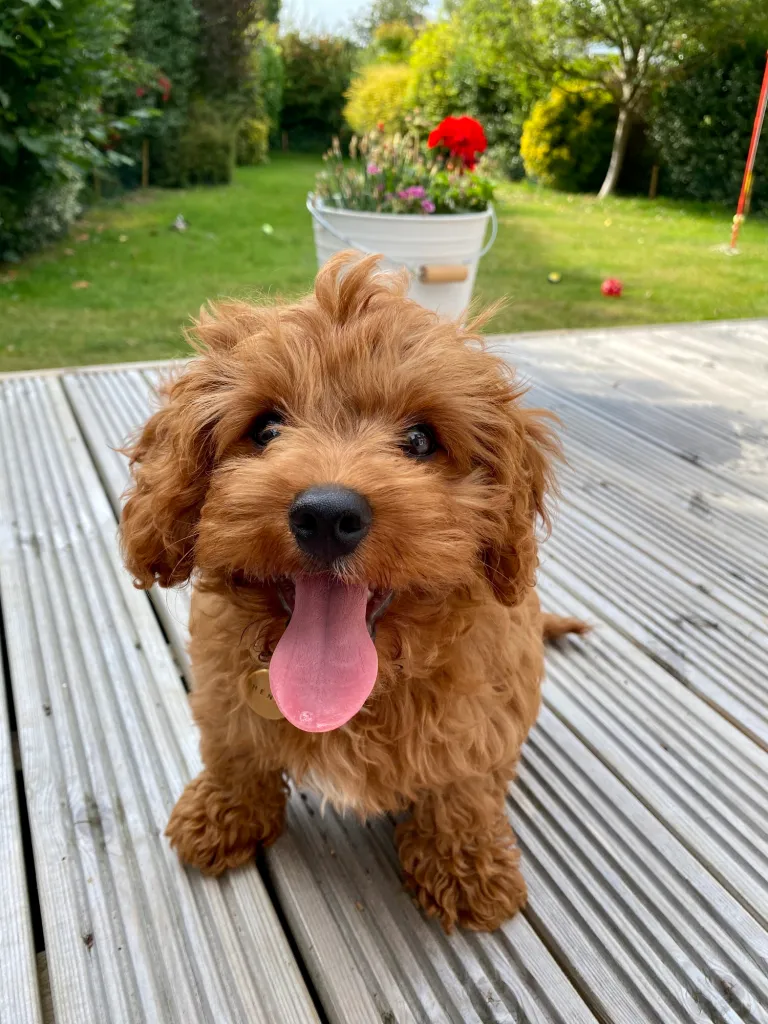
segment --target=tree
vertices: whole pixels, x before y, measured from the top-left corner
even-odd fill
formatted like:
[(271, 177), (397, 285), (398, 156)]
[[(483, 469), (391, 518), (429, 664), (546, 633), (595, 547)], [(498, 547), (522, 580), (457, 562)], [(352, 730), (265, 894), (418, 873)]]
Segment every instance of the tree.
[(417, 29), (424, 24), (424, 13), (428, 5), (428, 0), (373, 0), (367, 12), (355, 21), (353, 26), (356, 34), (364, 45), (370, 45), (373, 41), (377, 30), (380, 26), (394, 23), (403, 23), (412, 29)]
[(261, 0), (195, 0), (199, 15), (199, 52), (197, 72), (197, 87), (205, 98), (217, 102), (231, 103), (235, 106), (247, 104), (252, 78), (251, 50), (254, 44), (253, 36), (249, 31), (262, 15), (263, 7)]
[(284, 72), (283, 103), (281, 115), (281, 128), (288, 138), (291, 148), (302, 150), (327, 149), (333, 135), (341, 134), (344, 126), (343, 111), (346, 93), (351, 81), (355, 52), (353, 45), (347, 41), (336, 37), (318, 36), (305, 37), (292, 31), (281, 38)]
[(461, 13), (472, 23), (472, 29), (488, 42), (490, 50), (527, 67), (531, 74), (545, 75), (550, 82), (587, 81), (606, 88), (614, 96), (618, 110), (610, 163), (599, 194), (603, 198), (615, 190), (623, 165), (633, 122), (646, 103), (654, 87), (686, 62), (706, 59), (709, 41), (740, 33), (744, 25), (767, 21), (764, 0), (502, 0), (464, 0)]
[(184, 121), (194, 80), (194, 67), (197, 56), (198, 18), (193, 0), (134, 0), (130, 35), (126, 45), (129, 53), (145, 61), (170, 82), (170, 99), (163, 107), (163, 117), (155, 119), (148, 133), (159, 138), (172, 127), (176, 127)]

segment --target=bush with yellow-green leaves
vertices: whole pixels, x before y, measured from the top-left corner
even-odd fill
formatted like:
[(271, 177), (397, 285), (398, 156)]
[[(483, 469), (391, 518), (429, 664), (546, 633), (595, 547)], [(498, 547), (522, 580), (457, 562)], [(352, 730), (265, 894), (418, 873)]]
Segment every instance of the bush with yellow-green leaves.
[(356, 133), (361, 134), (377, 129), (391, 133), (404, 128), (406, 115), (410, 109), (410, 89), (411, 73), (408, 64), (372, 64), (364, 67), (353, 80), (346, 94), (347, 102), (344, 112), (345, 120)]
[(527, 175), (547, 186), (566, 191), (590, 191), (598, 188), (609, 163), (617, 115), (614, 100), (607, 91), (588, 83), (573, 82), (554, 87), (547, 98), (535, 103), (529, 119), (524, 123), (520, 149)]

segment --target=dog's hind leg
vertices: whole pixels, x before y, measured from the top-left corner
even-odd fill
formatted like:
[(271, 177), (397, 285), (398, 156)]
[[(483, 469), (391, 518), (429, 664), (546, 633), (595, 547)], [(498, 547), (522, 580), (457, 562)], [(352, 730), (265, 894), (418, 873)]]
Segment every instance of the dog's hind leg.
[(552, 614), (542, 613), (542, 633), (545, 641), (551, 641), (570, 633), (574, 633), (583, 635), (588, 633), (593, 629), (591, 625), (575, 617), (563, 617)]

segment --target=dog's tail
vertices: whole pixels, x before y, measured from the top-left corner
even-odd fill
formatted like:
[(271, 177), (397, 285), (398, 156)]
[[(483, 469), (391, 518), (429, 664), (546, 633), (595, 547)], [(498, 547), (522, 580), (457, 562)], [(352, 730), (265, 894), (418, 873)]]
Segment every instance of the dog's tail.
[(545, 641), (551, 641), (569, 633), (576, 633), (582, 635), (589, 633), (593, 629), (591, 625), (575, 617), (564, 617), (552, 614), (544, 613), (542, 617), (542, 633)]

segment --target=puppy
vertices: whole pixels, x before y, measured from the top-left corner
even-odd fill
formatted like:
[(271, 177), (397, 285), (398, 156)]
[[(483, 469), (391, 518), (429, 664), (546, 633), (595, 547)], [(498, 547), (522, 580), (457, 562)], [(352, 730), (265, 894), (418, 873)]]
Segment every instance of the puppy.
[(545, 501), (558, 448), (545, 413), (521, 407), (522, 389), (504, 363), (486, 352), (473, 328), (446, 322), (404, 297), (406, 281), (376, 273), (376, 259), (345, 253), (334, 258), (318, 273), (313, 295), (297, 304), (267, 307), (227, 302), (202, 313), (194, 329), (197, 356), (164, 391), (164, 403), (129, 450), (133, 480), (122, 515), (122, 543), (127, 567), (140, 587), (181, 585), (194, 576), (190, 650), (195, 682), (192, 699), (205, 769), (186, 788), (171, 815), (167, 835), (183, 860), (212, 875), (244, 863), (282, 831), (289, 778), (316, 791), (335, 807), (365, 816), (404, 811), (395, 835), (404, 874), (423, 908), (450, 930), (456, 925), (493, 930), (525, 904), (526, 890), (504, 800), (522, 745), (539, 712), (544, 636), (582, 627), (578, 622), (542, 616), (534, 587), (537, 520), (547, 521)]

